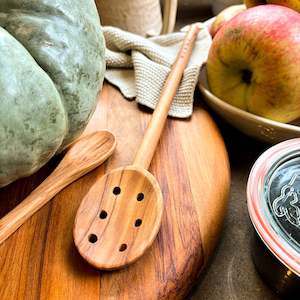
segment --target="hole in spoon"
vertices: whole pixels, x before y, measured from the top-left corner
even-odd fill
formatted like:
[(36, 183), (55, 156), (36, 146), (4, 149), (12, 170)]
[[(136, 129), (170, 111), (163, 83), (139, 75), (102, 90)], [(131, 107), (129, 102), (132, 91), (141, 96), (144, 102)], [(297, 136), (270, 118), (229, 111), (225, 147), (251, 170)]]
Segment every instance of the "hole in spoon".
[(98, 239), (97, 235), (93, 234), (90, 234), (88, 240), (89, 238), (89, 242), (92, 243), (96, 243)]
[(137, 201), (143, 201), (144, 199), (144, 194), (143, 193), (139, 193), (137, 196)]
[(121, 192), (121, 188), (119, 187), (114, 187), (113, 192), (114, 195), (119, 195)]
[(122, 244), (119, 249), (120, 252), (124, 252), (127, 248), (127, 245), (126, 244)]
[(108, 214), (107, 213), (106, 211), (102, 210), (99, 216), (101, 220), (102, 219), (106, 219)]
[(135, 227), (140, 227), (142, 224), (142, 219), (137, 219), (135, 222)]

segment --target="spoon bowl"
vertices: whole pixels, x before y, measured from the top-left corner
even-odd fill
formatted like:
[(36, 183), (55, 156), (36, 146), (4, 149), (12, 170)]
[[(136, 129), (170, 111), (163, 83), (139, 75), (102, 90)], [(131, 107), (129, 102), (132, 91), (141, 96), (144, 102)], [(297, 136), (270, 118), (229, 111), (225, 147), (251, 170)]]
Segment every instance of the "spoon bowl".
[(98, 182), (83, 199), (76, 216), (73, 235), (75, 244), (79, 252), (87, 262), (100, 269), (113, 270), (132, 263), (144, 253), (152, 244), (156, 236), (161, 224), (163, 209), (163, 197), (158, 183), (154, 176), (146, 170), (137, 166), (129, 166), (122, 168), (116, 169), (101, 178)]

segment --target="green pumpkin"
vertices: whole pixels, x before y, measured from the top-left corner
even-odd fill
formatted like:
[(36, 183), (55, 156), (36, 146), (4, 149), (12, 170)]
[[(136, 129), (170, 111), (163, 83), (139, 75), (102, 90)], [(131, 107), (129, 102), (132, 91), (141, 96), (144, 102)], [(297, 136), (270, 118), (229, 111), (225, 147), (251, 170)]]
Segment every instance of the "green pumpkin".
[(96, 7), (93, 0), (0, 0), (0, 175), (0, 186), (4, 186), (19, 178), (31, 175), (39, 169), (52, 158), (55, 154), (63, 149), (82, 133), (88, 122), (95, 108), (97, 95), (102, 86), (105, 68), (105, 44)]

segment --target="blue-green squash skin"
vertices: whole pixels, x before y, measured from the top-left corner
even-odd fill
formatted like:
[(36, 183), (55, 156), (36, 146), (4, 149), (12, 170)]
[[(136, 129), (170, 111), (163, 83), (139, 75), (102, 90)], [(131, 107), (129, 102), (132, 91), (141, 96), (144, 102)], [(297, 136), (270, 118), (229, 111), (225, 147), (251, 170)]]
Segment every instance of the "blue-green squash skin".
[(78, 137), (85, 128), (95, 108), (97, 95), (102, 87), (105, 69), (105, 44), (96, 7), (93, 0), (0, 0), (0, 134), (0, 188), (20, 178), (31, 175), (39, 169), (55, 155)]

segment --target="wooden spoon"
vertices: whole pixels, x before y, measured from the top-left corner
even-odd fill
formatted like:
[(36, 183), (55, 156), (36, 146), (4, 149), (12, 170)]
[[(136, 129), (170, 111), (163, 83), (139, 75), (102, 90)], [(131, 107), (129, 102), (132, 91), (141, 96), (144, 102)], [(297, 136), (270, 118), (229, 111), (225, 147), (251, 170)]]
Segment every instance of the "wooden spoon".
[(111, 270), (123, 267), (137, 260), (152, 244), (160, 228), (163, 211), (163, 197), (158, 183), (152, 174), (147, 171), (153, 156), (168, 115), (169, 109), (181, 80), (185, 68), (190, 58), (195, 41), (200, 28), (196, 24), (191, 26), (166, 82), (148, 128), (138, 151), (133, 165), (113, 170), (95, 183), (83, 200), (77, 212), (73, 232), (75, 244), (79, 252), (86, 261), (98, 269)]
[(83, 137), (72, 145), (60, 163), (47, 179), (40, 185), (24, 200), (10, 212), (0, 220), (0, 244), (3, 242), (36, 212), (53, 198), (58, 193), (67, 186), (81, 177), (94, 169), (106, 160), (113, 152), (116, 146), (116, 140), (113, 134), (108, 131), (98, 131)]

